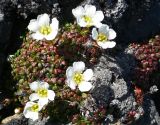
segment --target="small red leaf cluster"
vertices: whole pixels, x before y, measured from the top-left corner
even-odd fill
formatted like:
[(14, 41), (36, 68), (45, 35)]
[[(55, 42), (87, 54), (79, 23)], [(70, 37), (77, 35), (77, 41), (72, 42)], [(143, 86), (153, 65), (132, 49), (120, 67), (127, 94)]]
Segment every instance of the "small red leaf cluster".
[(131, 44), (131, 46), (129, 47), (133, 48), (134, 52), (134, 55), (137, 60), (137, 67), (135, 69), (135, 73), (134, 77), (135, 83), (141, 87), (145, 90), (149, 89), (153, 84), (157, 84), (156, 82), (158, 77), (160, 66), (159, 67), (160, 57), (160, 35), (156, 35), (155, 38), (148, 40), (150, 41), (142, 44)]

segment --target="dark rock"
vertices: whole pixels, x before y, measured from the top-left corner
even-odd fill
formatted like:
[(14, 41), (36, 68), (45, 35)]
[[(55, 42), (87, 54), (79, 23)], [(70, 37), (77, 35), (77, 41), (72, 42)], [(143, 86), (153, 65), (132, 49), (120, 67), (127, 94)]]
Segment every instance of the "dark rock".
[(17, 3), (17, 13), (25, 18), (29, 17), (29, 16), (33, 15), (37, 16), (37, 15), (45, 13), (52, 14), (52, 16), (58, 16), (60, 12), (61, 9), (60, 9), (59, 5), (58, 0), (34, 0), (30, 1), (32, 0), (28, 0), (22, 1), (24, 0), (19, 0)]
[(1, 2), (0, 0), (0, 53), (5, 52), (7, 47), (9, 43), (10, 36), (13, 24), (12, 20), (13, 21), (12, 15), (15, 15), (13, 14), (14, 12), (14, 8), (12, 7), (11, 8), (8, 6), (12, 6), (12, 4), (10, 1), (6, 1), (2, 0)]
[(1, 21), (0, 24), (0, 52), (5, 52), (7, 47), (8, 47), (9, 43), (10, 36), (13, 24), (14, 23), (10, 22)]
[(147, 95), (144, 99), (144, 101), (143, 108), (145, 113), (142, 118), (135, 123), (133, 124), (136, 125), (160, 125), (160, 117), (157, 111), (154, 103), (152, 99), (148, 96)]
[(1, 80), (3, 66), (4, 65), (5, 57), (4, 55), (0, 53), (0, 84), (1, 82), (2, 78)]
[(125, 42), (129, 43), (139, 41), (144, 41), (156, 35), (160, 32), (160, 11), (159, 13), (160, 5), (160, 1), (158, 0), (136, 0), (126, 0), (126, 2), (128, 5), (128, 7), (122, 17), (117, 23), (113, 25), (118, 34), (117, 39), (117, 41), (125, 43), (123, 42)]
[(66, 1), (62, 0), (59, 0), (59, 3), (61, 7), (62, 11), (62, 14), (61, 12), (63, 19), (64, 22), (73, 21), (72, 9), (77, 7), (78, 6), (79, 6), (82, 1), (83, 0), (64, 0)]

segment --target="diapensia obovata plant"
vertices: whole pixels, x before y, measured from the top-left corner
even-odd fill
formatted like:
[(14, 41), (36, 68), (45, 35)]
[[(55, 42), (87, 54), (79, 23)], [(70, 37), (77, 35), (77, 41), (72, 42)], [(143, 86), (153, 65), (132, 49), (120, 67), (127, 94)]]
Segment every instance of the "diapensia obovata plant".
[[(95, 123), (100, 120), (102, 120), (106, 117), (106, 113), (105, 109), (98, 110), (100, 111), (98, 112), (104, 115), (99, 115), (93, 116), (92, 121), (89, 121), (83, 114), (80, 109), (83, 101), (89, 96), (90, 92), (94, 87), (92, 83), (92, 77), (94, 76), (94, 72), (91, 68), (101, 55), (101, 50), (109, 48), (113, 48), (116, 44), (113, 40), (116, 36), (116, 32), (107, 25), (102, 23), (104, 16), (102, 11), (97, 11), (95, 6), (91, 5), (85, 5), (84, 7), (80, 6), (72, 10), (72, 12), (76, 19), (76, 23), (73, 24), (69, 23), (63, 27), (59, 29), (59, 22), (55, 16), (52, 20), (48, 14), (44, 14), (38, 15), (37, 19), (32, 19), (27, 27), (29, 31), (26, 35), (24, 39), (23, 43), (21, 47), (15, 54), (11, 59), (12, 74), (14, 78), (17, 82), (17, 90), (16, 94), (20, 101), (24, 107), (23, 113), (25, 117), (36, 121), (39, 117), (50, 116), (54, 120), (65, 123), (74, 121), (74, 123)], [(74, 116), (79, 116), (75, 121)]]

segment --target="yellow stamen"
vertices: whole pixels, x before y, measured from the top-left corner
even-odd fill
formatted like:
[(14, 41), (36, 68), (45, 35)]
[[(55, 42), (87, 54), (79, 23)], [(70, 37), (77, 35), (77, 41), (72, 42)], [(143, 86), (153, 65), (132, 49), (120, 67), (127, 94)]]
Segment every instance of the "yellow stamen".
[(47, 89), (41, 88), (43, 89), (39, 89), (37, 92), (40, 97), (47, 97), (48, 93)]
[(83, 80), (84, 82), (84, 77), (82, 73), (76, 72), (75, 74), (74, 72), (73, 79), (74, 80), (76, 84), (80, 84)]
[(29, 109), (33, 112), (38, 112), (39, 108), (38, 104), (36, 104), (32, 105), (33, 106)]
[(108, 39), (106, 35), (103, 33), (99, 33), (98, 37), (97, 38), (98, 41), (101, 42), (106, 41)]
[(46, 35), (50, 34), (52, 30), (50, 26), (41, 26), (40, 29), (40, 33), (44, 35)]
[(92, 18), (89, 16), (84, 15), (83, 17), (84, 21), (89, 25), (87, 26), (91, 25), (92, 21)]

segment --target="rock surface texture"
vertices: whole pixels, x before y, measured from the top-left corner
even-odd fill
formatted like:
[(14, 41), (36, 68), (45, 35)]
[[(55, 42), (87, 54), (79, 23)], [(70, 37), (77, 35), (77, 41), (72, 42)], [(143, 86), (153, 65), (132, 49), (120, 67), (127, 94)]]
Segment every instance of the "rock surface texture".
[[(113, 111), (111, 117), (113, 117), (113, 121), (115, 117), (116, 118), (121, 117), (120, 121), (123, 122), (123, 121), (126, 117), (126, 115), (129, 111), (134, 110), (136, 109), (135, 102), (135, 98), (129, 82), (129, 81), (125, 79), (126, 76), (130, 74), (135, 64), (131, 56), (126, 53), (121, 53), (114, 57), (109, 56), (108, 54), (104, 54), (100, 59), (98, 64), (93, 67), (94, 71), (94, 76), (93, 81), (94, 87), (92, 91), (91, 92), (91, 96), (86, 100), (81, 108), (82, 111), (88, 109), (86, 110), (92, 111), (95, 109), (99, 106), (108, 106), (113, 109)], [(160, 119), (155, 106), (153, 102), (148, 95), (147, 97), (146, 95), (145, 100), (143, 105), (138, 107), (140, 111), (141, 110), (144, 111), (144, 115), (140, 117), (141, 118), (134, 122), (136, 123), (132, 123), (132, 125), (144, 125), (142, 124), (151, 125), (159, 125), (159, 121)], [(34, 122), (30, 120), (28, 120), (27, 124), (25, 119), (22, 115), (20, 118), (16, 120), (16, 119), (11, 120), (7, 125), (13, 125), (19, 122), (24, 124), (33, 125), (51, 125), (56, 124), (46, 118), (40, 119)], [(123, 73), (123, 67), (121, 67), (122, 61), (123, 59), (123, 63), (128, 70), (127, 74)], [(107, 118), (106, 123), (112, 123), (112, 120), (108, 119)], [(119, 58), (124, 58), (120, 61), (119, 62)]]
[(160, 12), (158, 11), (160, 8), (160, 1), (158, 0), (139, 0), (141, 1), (135, 0), (86, 0), (81, 4), (92, 4), (98, 7), (98, 9), (103, 10), (104, 14), (105, 14), (105, 18), (104, 22), (112, 26), (118, 34), (117, 39), (117, 41), (125, 43), (133, 42), (138, 41), (143, 41), (151, 37), (151, 36), (155, 36), (156, 34), (160, 32)]
[[(96, 0), (64, 0), (66, 1), (60, 0), (5, 0), (1, 0), (0, 3), (0, 54), (6, 58), (7, 54), (14, 53), (19, 46), (20, 42), (19, 36), (22, 35), (22, 31), (24, 32), (30, 19), (35, 18), (38, 14), (47, 13), (53, 16), (57, 16), (61, 22), (74, 20), (71, 11), (74, 8), (79, 5), (92, 4), (96, 6), (99, 10), (103, 10), (104, 14), (105, 14), (105, 18), (104, 22), (108, 24), (114, 28), (117, 32), (117, 41), (121, 44), (137, 41), (143, 41), (149, 38), (153, 35), (153, 36), (160, 31), (160, 14), (158, 10), (160, 9), (160, 1), (158, 0), (151, 1), (151, 0), (113, 0), (100, 0), (102, 1)], [(1, 64), (3, 59), (0, 56), (0, 62)], [(0, 72), (2, 72), (2, 68), (0, 68)], [(9, 48), (12, 47), (12, 49)], [(1, 80), (1, 74), (0, 77)]]
[[(26, 29), (28, 23), (31, 18), (36, 18), (38, 14), (47, 13), (53, 16), (57, 16), (61, 22), (68, 21), (72, 21), (73, 17), (71, 12), (72, 8), (74, 8), (79, 5), (90, 4), (96, 5), (97, 9), (103, 11), (105, 15), (105, 19), (104, 22), (110, 25), (117, 33), (117, 43), (121, 44), (125, 44), (131, 42), (138, 41), (142, 41), (149, 38), (153, 35), (153, 36), (160, 32), (160, 0), (0, 0), (0, 86), (4, 82), (2, 78), (5, 68), (3, 71), (4, 64), (7, 60), (8, 54), (14, 53), (16, 49), (20, 46), (21, 41), (19, 38)], [(131, 55), (122, 52), (118, 56), (112, 57), (105, 55), (100, 58), (100, 62), (94, 67), (95, 76), (93, 81), (95, 87), (92, 91), (92, 96), (87, 100), (82, 109), (86, 107), (90, 108), (88, 104), (92, 104), (96, 106), (100, 104), (104, 105), (109, 103), (119, 109), (120, 115), (125, 117), (125, 114), (130, 110), (135, 108), (133, 104), (135, 101), (133, 94), (130, 90), (129, 76), (135, 64), (134, 60)], [(153, 102), (149, 97), (147, 97), (143, 106), (143, 109), (145, 113), (134, 125), (159, 125), (160, 121), (158, 120), (160, 119)], [(35, 122), (30, 121), (26, 120), (22, 115), (19, 119), (10, 120), (12, 121), (7, 125), (16, 125), (20, 124), (27, 125), (45, 125), (45, 124), (49, 125), (48, 119), (39, 120)]]

